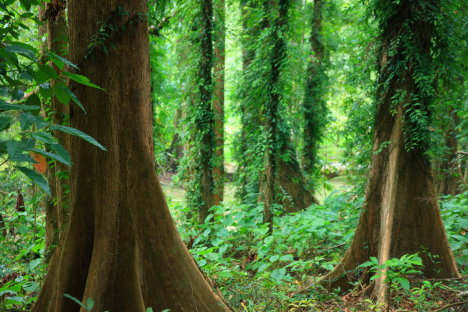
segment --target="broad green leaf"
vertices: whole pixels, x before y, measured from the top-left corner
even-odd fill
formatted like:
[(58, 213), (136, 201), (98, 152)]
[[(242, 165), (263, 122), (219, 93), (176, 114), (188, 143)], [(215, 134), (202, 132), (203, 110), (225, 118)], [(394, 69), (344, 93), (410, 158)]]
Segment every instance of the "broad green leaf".
[(12, 120), (11, 122), (11, 118), (4, 116), (0, 116), (0, 131), (3, 131), (7, 129), (11, 126)]
[[(25, 104), (31, 106), (36, 107), (40, 107), (41, 105), (41, 101), (38, 95), (36, 94), (31, 94), (26, 101)], [(38, 115), (40, 113), (40, 109), (33, 109), (35, 110), (30, 110), (36, 115)]]
[(34, 73), (35, 79), (39, 84), (43, 83), (52, 79), (54, 79), (58, 78), (58, 75), (52, 67), (48, 65), (43, 64), (39, 64), (41, 65), (38, 65), (38, 70)]
[(409, 280), (403, 277), (399, 276), (393, 279), (393, 282), (397, 282), (403, 289), (408, 290), (410, 289), (410, 285)]
[(31, 133), (31, 137), (41, 142), (48, 144), (55, 144), (57, 143), (57, 139), (51, 134), (47, 132), (34, 132), (36, 133)]
[(280, 269), (273, 270), (270, 275), (276, 282), (279, 282), (284, 279), (284, 278), (286, 274), (286, 269), (284, 268), (278, 268)]
[(34, 148), (29, 150), (30, 151), (37, 153), (49, 158), (53, 159), (62, 163), (70, 167), (71, 165), (71, 161), (70, 163), (69, 159), (64, 158), (60, 155), (53, 153), (45, 151), (38, 149)]
[(28, 112), (24, 112), (26, 113), (21, 113), (19, 118), (21, 130), (25, 131), (26, 130), (33, 125), (35, 120), (35, 116)]
[(22, 297), (16, 296), (14, 297), (7, 297), (5, 298), (5, 302), (11, 301), (16, 303), (20, 303), (22, 304), (26, 303), (25, 299)]
[(52, 125), (51, 128), (53, 130), (57, 130), (71, 135), (76, 136), (88, 142), (89, 143), (98, 147), (102, 150), (107, 151), (107, 149), (98, 142), (95, 139), (79, 130), (74, 128), (61, 125)]
[(67, 93), (68, 88), (67, 87), (64, 83), (58, 82), (54, 85), (53, 90), (54, 95), (62, 104), (66, 105), (68, 104), (71, 98), (71, 97), (68, 91)]
[(24, 56), (32, 60), (35, 60), (37, 52), (39, 52), (35, 48), (27, 44), (19, 42), (14, 42), (6, 47), (5, 49), (9, 52), (16, 53)]
[(51, 149), (58, 155), (67, 162), (67, 163), (72, 164), (71, 159), (71, 157), (68, 151), (60, 144), (49, 144), (51, 145), (46, 145)]
[(89, 78), (85, 77), (85, 76), (68, 72), (64, 72), (64, 75), (68, 76), (70, 79), (74, 81), (83, 85), (89, 86), (95, 88), (103, 90), (102, 88), (90, 82)]
[(17, 110), (21, 110), (34, 111), (39, 109), (40, 111), (40, 107), (38, 106), (32, 105), (14, 104), (10, 104), (4, 101), (0, 100), (0, 111)]
[(49, 58), (56, 66), (62, 70), (63, 69), (65, 65), (67, 65), (76, 69), (78, 69), (78, 67), (74, 64), (65, 58), (62, 57), (50, 51), (45, 53)]
[(86, 113), (86, 111), (84, 107), (81, 102), (71, 90), (67, 87), (65, 87), (64, 90), (69, 96), (73, 101), (76, 104)]
[(24, 167), (17, 167), (18, 171), (19, 170), (29, 178), (33, 183), (38, 185), (43, 191), (49, 195), (50, 195), (50, 189), (47, 180), (41, 175), (35, 171), (31, 169)]
[(34, 161), (29, 155), (23, 154), (24, 152), (28, 150), (34, 146), (34, 142), (28, 140), (18, 141), (11, 140), (6, 142), (6, 149), (8, 154), (11, 161), (27, 162), (29, 162), (33, 163)]

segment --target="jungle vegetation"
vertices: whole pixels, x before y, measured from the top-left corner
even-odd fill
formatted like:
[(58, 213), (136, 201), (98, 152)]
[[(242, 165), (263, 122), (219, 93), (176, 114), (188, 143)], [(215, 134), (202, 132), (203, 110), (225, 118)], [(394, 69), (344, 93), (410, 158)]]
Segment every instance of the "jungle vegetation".
[(63, 0), (0, 0), (0, 311), (67, 312), (356, 311), (463, 311), (467, 310), (468, 234), (467, 47), (467, 8), (463, 1), (451, 0)]

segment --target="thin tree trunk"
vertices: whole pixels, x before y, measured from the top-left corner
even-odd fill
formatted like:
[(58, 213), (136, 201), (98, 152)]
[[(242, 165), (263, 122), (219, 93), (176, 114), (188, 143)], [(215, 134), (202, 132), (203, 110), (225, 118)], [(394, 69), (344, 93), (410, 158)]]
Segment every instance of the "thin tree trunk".
[(455, 195), (459, 193), (463, 183), (461, 167), (459, 166), (457, 153), (459, 149), (456, 126), (459, 124), (459, 119), (454, 109), (451, 109), (449, 113), (449, 118), (447, 130), (445, 132), (445, 146), (446, 150), (440, 162), (438, 170), (434, 170), (436, 179), (437, 193), (441, 195)]
[(215, 56), (214, 71), (215, 87), (213, 103), (213, 107), (215, 123), (215, 156), (213, 170), (214, 185), (213, 204), (218, 205), (223, 201), (224, 195), (224, 181), (225, 177), (224, 166), (224, 124), (225, 72), (225, 40), (226, 36), (225, 21), (225, 0), (215, 0), (215, 6), (214, 14), (215, 20)]
[[(278, 129), (279, 110), (281, 103), (281, 95), (279, 85), (282, 65), (286, 57), (286, 45), (284, 37), (288, 19), (289, 0), (278, 0), (278, 15), (275, 20), (272, 32), (272, 42), (273, 46), (270, 63), (270, 79), (268, 87), (268, 102), (265, 107), (265, 119), (264, 130), (266, 138), (265, 154), (264, 169), (262, 174), (261, 189), (262, 198), (264, 202), (263, 222), (269, 224), (270, 232), (273, 230), (272, 217), (273, 207), (277, 200), (276, 196), (278, 169), (278, 158), (279, 154)], [(272, 13), (271, 11), (275, 6), (275, 0), (270, 3), (266, 2), (266, 7), (265, 12)]]
[(241, 121), (241, 129), (240, 138), (238, 141), (239, 150), (238, 151), (238, 164), (237, 173), (239, 184), (237, 196), (244, 203), (250, 202), (247, 199), (249, 193), (258, 193), (259, 184), (257, 179), (250, 174), (249, 169), (256, 160), (256, 156), (252, 152), (252, 138), (256, 136), (257, 132), (251, 130), (259, 127), (252, 127), (259, 124), (260, 120), (258, 107), (251, 105), (250, 95), (248, 90), (250, 66), (255, 58), (255, 50), (252, 46), (252, 41), (258, 35), (259, 29), (254, 25), (249, 25), (249, 21), (253, 20), (250, 12), (256, 8), (257, 4), (249, 0), (241, 0), (242, 41), (242, 75), (243, 83), (241, 91), (240, 117)]
[(323, 0), (314, 0), (314, 5), (312, 21), (312, 28), (310, 37), (311, 53), (307, 70), (307, 75), (305, 91), (303, 103), (304, 117), (304, 127), (303, 140), (304, 144), (302, 156), (302, 160), (304, 171), (310, 176), (319, 171), (317, 167), (317, 155), (318, 145), (322, 135), (324, 124), (324, 120), (326, 120), (327, 110), (324, 98), (324, 82), (325, 78), (324, 67), (324, 45), (322, 41), (322, 22)]
[[(426, 277), (460, 277), (457, 266), (449, 246), (440, 214), (438, 200), (433, 181), (430, 163), (426, 155), (428, 141), (421, 141), (416, 145), (408, 143), (427, 134), (428, 129), (415, 128), (411, 114), (411, 109), (418, 109), (420, 113), (417, 121), (430, 115), (430, 106), (431, 96), (426, 93), (427, 89), (421, 89), (414, 78), (422, 71), (430, 69), (431, 63), (430, 49), (433, 38), (433, 25), (430, 17), (436, 16), (437, 4), (432, 1), (430, 6), (407, 0), (391, 4), (392, 14), (384, 16), (387, 20), (381, 22), (382, 27), (379, 76), (378, 104), (374, 130), (374, 152), (364, 205), (352, 243), (341, 262), (334, 270), (321, 279), (321, 283), (329, 289), (339, 287), (343, 290), (350, 287), (349, 282), (356, 278), (361, 278), (366, 282), (370, 276), (356, 277), (355, 269), (371, 257), (377, 257), (381, 265), (391, 258), (400, 257), (405, 254), (420, 253), (424, 263), (423, 271)], [(388, 268), (384, 268), (373, 286), (373, 296), (383, 303), (389, 303), (388, 291), (389, 287), (385, 280)], [(411, 42), (413, 48), (417, 48), (419, 59), (415, 59), (413, 54), (406, 53), (409, 43), (400, 44), (395, 38), (408, 31), (412, 32), (415, 42)], [(389, 9), (387, 1), (382, 1), (376, 4)], [(399, 102), (395, 103), (395, 96), (404, 95)], [(414, 27), (410, 29), (405, 27), (410, 24)], [(420, 132), (410, 132), (414, 128)], [(403, 62), (408, 66), (401, 66)]]
[(213, 161), (215, 154), (215, 136), (214, 129), (215, 125), (214, 114), (212, 106), (213, 80), (212, 74), (214, 53), (213, 44), (213, 7), (212, 0), (204, 0), (200, 2), (201, 10), (200, 58), (199, 65), (199, 97), (196, 104), (197, 105), (196, 120), (195, 120), (197, 144), (201, 145), (195, 147), (200, 150), (195, 157), (197, 157), (196, 165), (195, 169), (197, 173), (200, 194), (197, 200), (199, 208), (199, 222), (203, 224), (209, 213), (209, 209), (214, 205), (214, 195)]
[[(47, 218), (50, 222), (51, 226), (46, 228), (54, 232), (45, 235), (49, 237), (47, 241), (51, 244), (56, 245), (61, 237), (69, 217), (69, 203), (70, 205), (69, 191), (70, 185), (68, 176), (69, 174), (68, 167), (59, 162), (55, 162), (53, 166), (48, 170), (48, 177), (51, 184), (51, 193), (52, 202), (49, 202), (48, 210), (50, 214)], [(47, 4), (45, 14), (47, 21), (47, 27), (48, 49), (59, 56), (68, 57), (68, 28), (65, 14), (66, 4), (65, 0), (56, 0)], [(68, 106), (64, 105), (55, 97), (52, 98), (53, 121), (56, 124), (64, 124), (69, 114)], [(54, 134), (60, 144), (68, 151), (70, 151), (69, 135), (56, 131)], [(53, 64), (51, 65), (56, 71), (60, 71), (58, 67)], [(52, 86), (56, 83), (52, 81)]]
[[(168, 209), (156, 173), (153, 155), (149, 69), (149, 50), (147, 22), (144, 17), (147, 10), (147, 2), (142, 0), (134, 1), (115, 0), (87, 1), (70, 0), (69, 5), (70, 43), (70, 54), (72, 62), (80, 64), (80, 72), (102, 87), (104, 91), (72, 83), (71, 88), (87, 109), (87, 114), (75, 106), (71, 107), (71, 125), (96, 138), (109, 151), (102, 151), (75, 137), (71, 138), (71, 150), (74, 163), (71, 172), (71, 216), (64, 239), (53, 255), (45, 282), (33, 312), (73, 312), (86, 310), (62, 295), (68, 294), (79, 299), (92, 298), (95, 302), (93, 310), (100, 311), (144, 312), (147, 307), (152, 307), (154, 311), (169, 309), (173, 311), (228, 311), (221, 298), (213, 291), (193, 260), (180, 238)], [(108, 49), (108, 53), (97, 49), (84, 60), (84, 55), (89, 54), (87, 39), (95, 34), (101, 22), (108, 20), (116, 27), (126, 24), (125, 30), (119, 34), (111, 34), (107, 45), (113, 44), (115, 49)]]

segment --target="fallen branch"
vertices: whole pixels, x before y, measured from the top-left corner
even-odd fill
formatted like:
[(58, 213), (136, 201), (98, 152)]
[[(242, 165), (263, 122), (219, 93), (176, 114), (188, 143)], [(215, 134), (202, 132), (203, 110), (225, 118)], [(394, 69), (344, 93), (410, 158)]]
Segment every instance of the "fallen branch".
[(468, 304), (468, 300), (460, 302), (450, 304), (442, 307), (435, 310), (433, 311), (435, 312), (442, 311), (449, 308), (457, 306), (466, 304), (467, 302)]

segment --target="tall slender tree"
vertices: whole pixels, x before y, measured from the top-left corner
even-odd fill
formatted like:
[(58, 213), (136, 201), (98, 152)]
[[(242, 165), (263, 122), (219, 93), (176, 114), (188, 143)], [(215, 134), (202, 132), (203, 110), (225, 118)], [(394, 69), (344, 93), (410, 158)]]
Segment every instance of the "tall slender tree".
[(142, 0), (135, 1), (117, 0), (84, 1), (70, 0), (68, 6), (70, 34), (70, 57), (75, 64), (79, 64), (80, 72), (102, 87), (103, 91), (72, 83), (71, 87), (86, 108), (87, 114), (71, 106), (71, 125), (94, 137), (107, 147), (108, 151), (101, 151), (76, 138), (71, 138), (71, 154), (74, 163), (71, 174), (71, 216), (64, 238), (52, 257), (46, 279), (33, 312), (72, 312), (86, 310), (64, 296), (68, 294), (79, 299), (93, 298), (95, 311), (145, 311), (148, 306), (157, 311), (168, 309), (175, 311), (229, 311), (220, 296), (213, 292), (208, 282), (198, 268), (179, 236), (166, 204), (156, 173), (153, 154), (152, 123), (150, 96), (148, 27), (146, 21), (147, 2)]
[(203, 224), (209, 213), (209, 209), (214, 205), (214, 193), (215, 189), (213, 173), (213, 169), (215, 154), (215, 115), (213, 111), (213, 75), (214, 57), (213, 34), (214, 30), (213, 21), (213, 4), (212, 0), (204, 0), (198, 2), (199, 10), (199, 14), (196, 20), (198, 26), (194, 28), (196, 41), (199, 44), (197, 62), (197, 73), (196, 75), (197, 87), (196, 93), (192, 102), (191, 113), (191, 117), (193, 121), (193, 141), (190, 148), (193, 159), (193, 176), (188, 197), (192, 204), (199, 211), (199, 222)]
[[(268, 98), (265, 107), (264, 116), (265, 150), (265, 159), (264, 170), (262, 176), (262, 183), (261, 192), (264, 203), (263, 221), (270, 224), (270, 232), (272, 229), (272, 214), (273, 206), (276, 201), (276, 189), (278, 158), (279, 152), (277, 139), (278, 133), (278, 123), (281, 100), (281, 94), (279, 85), (280, 81), (281, 68), (286, 56), (286, 43), (284, 37), (287, 23), (289, 4), (289, 0), (279, 0), (277, 16), (274, 21), (271, 32), (272, 34), (272, 50), (270, 62), (270, 67), (268, 91)], [(272, 11), (275, 7), (275, 1), (265, 1), (265, 11), (272, 15)]]
[(322, 27), (324, 0), (314, 0), (314, 4), (312, 17), (310, 41), (311, 51), (308, 64), (305, 91), (303, 102), (303, 110), (304, 122), (302, 164), (305, 172), (310, 175), (316, 172), (317, 166), (317, 154), (318, 144), (321, 138), (327, 115), (327, 109), (324, 97), (324, 85), (326, 80), (325, 67), (325, 47), (323, 42)]
[[(452, 252), (449, 247), (439, 210), (437, 195), (435, 191), (429, 159), (426, 153), (429, 145), (429, 120), (431, 112), (431, 102), (434, 95), (434, 85), (432, 67), (433, 54), (437, 49), (436, 22), (440, 15), (440, 2), (433, 0), (404, 0), (396, 2), (376, 0), (373, 8), (380, 27), (378, 68), (379, 78), (377, 96), (377, 109), (374, 130), (374, 152), (365, 201), (356, 232), (350, 247), (339, 265), (322, 279), (322, 283), (330, 288), (339, 286), (343, 289), (348, 287), (355, 268), (372, 257), (377, 257), (380, 264), (384, 264), (388, 259), (408, 254), (420, 253), (424, 263), (424, 274), (428, 277), (460, 277)], [(374, 296), (384, 302), (388, 301), (388, 285), (385, 279), (388, 268), (384, 268), (379, 277), (371, 286)]]
[(214, 188), (214, 199), (213, 204), (218, 205), (223, 201), (224, 195), (224, 178), (225, 174), (224, 169), (224, 127), (225, 73), (225, 46), (226, 34), (225, 15), (226, 5), (225, 0), (215, 0), (214, 15), (215, 41), (214, 48), (215, 55), (214, 72), (214, 80), (215, 86), (213, 103), (213, 107), (215, 123), (214, 131), (215, 133), (215, 155), (213, 168)]

